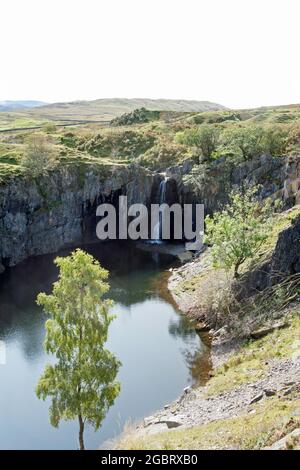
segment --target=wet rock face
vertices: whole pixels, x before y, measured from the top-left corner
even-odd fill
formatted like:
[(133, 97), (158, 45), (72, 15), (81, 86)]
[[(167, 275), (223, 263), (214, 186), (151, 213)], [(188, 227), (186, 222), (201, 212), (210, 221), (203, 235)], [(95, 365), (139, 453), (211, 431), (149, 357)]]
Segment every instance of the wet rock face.
[(165, 194), (166, 203), (170, 205), (174, 204), (179, 202), (179, 198), (177, 184), (176, 179), (172, 178), (169, 178), (166, 183), (166, 196)]
[(29, 256), (54, 252), (65, 246), (74, 244), (83, 240), (85, 226), (84, 221), (86, 216), (100, 203), (105, 201), (113, 203), (116, 195), (123, 194), (128, 196), (128, 204), (139, 203), (149, 204), (153, 178), (152, 174), (141, 168), (133, 166), (129, 167), (108, 167), (104, 166), (97, 169), (90, 167), (82, 169), (73, 167), (64, 168), (36, 180), (32, 179), (17, 178), (6, 185), (0, 187), (0, 263), (5, 266), (12, 266), (23, 260)]
[(276, 282), (281, 276), (292, 275), (300, 272), (300, 217), (297, 217), (293, 222), (291, 226), (284, 230), (280, 233), (278, 239), (274, 252), (272, 256), (271, 267), (272, 283)]

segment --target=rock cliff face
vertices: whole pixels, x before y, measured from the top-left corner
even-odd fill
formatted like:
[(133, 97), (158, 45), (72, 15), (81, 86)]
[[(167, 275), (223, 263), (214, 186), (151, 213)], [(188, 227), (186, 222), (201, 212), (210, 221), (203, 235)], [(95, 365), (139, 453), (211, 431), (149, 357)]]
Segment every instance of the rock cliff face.
[[(100, 202), (110, 202), (114, 203), (118, 195), (127, 195), (129, 204), (137, 202), (149, 204), (154, 176), (141, 167), (103, 166), (95, 167), (83, 167), (69, 166), (37, 179), (16, 178), (9, 183), (0, 187), (0, 262), (4, 266), (12, 266), (30, 256), (54, 252), (65, 246), (74, 244), (83, 241), (90, 217), (95, 215), (96, 207)], [(95, 225), (90, 229), (95, 231)]]
[(300, 216), (297, 215), (290, 226), (280, 232), (275, 246), (273, 250), (269, 255), (266, 260), (257, 267), (245, 273), (241, 278), (236, 286), (236, 295), (239, 300), (247, 298), (267, 288), (280, 282), (286, 277), (300, 273)]
[[(119, 165), (79, 166), (73, 164), (59, 169), (37, 179), (18, 177), (0, 187), (0, 266), (12, 266), (30, 256), (54, 252), (67, 245), (72, 245), (85, 241), (92, 232), (95, 236), (96, 221), (95, 217), (97, 204), (108, 201), (116, 206), (119, 195), (127, 195), (129, 204), (138, 203), (149, 204), (158, 202), (160, 183), (164, 176), (144, 169), (136, 165), (124, 166)], [(234, 187), (240, 187), (245, 184), (261, 185), (261, 196), (282, 197), (288, 207), (300, 201), (300, 159), (295, 157), (291, 158), (274, 158), (264, 155), (258, 158), (235, 165), (228, 164), (222, 158), (208, 166), (203, 165), (204, 176), (197, 188), (193, 188), (185, 179), (185, 175), (189, 174), (194, 164), (193, 160), (186, 160), (183, 165), (171, 168), (167, 171), (166, 202), (170, 204), (177, 202), (183, 203), (204, 203), (206, 214), (215, 211), (227, 201), (230, 190)]]
[(300, 217), (296, 217), (291, 226), (281, 232), (279, 235), (275, 249), (273, 253), (270, 268), (273, 284), (279, 278), (284, 276), (296, 274), (300, 272)]
[(297, 156), (292, 156), (286, 159), (285, 172), (285, 177), (283, 193), (284, 199), (286, 202), (287, 206), (292, 206), (295, 204), (300, 204), (300, 158)]
[[(228, 196), (230, 192), (234, 187), (238, 187), (252, 185), (261, 185), (260, 194), (262, 198), (270, 196), (275, 197), (282, 197), (284, 185), (287, 178), (294, 179), (296, 170), (295, 163), (292, 168), (285, 157), (278, 157), (276, 158), (266, 155), (261, 156), (238, 164), (227, 163), (225, 159), (221, 158), (213, 162), (209, 165), (200, 165), (201, 171), (197, 176), (197, 184), (191, 184), (185, 179), (185, 175), (190, 172), (192, 165), (192, 161), (187, 161), (180, 167), (170, 168), (167, 173), (170, 177), (176, 179), (181, 203), (204, 203), (206, 214), (210, 214), (217, 210), (228, 201)], [(290, 198), (291, 194), (285, 190), (285, 199)], [(299, 178), (300, 176), (300, 160), (299, 162)]]

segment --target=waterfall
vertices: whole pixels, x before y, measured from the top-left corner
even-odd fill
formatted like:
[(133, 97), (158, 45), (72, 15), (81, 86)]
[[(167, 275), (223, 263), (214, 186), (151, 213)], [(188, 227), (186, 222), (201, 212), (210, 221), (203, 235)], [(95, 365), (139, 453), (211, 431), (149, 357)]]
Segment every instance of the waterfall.
[[(162, 229), (163, 211), (159, 211), (159, 219), (154, 228), (154, 236), (153, 241), (157, 242), (161, 241), (162, 237)], [(159, 205), (166, 203), (166, 189), (167, 185), (168, 177), (164, 176), (164, 179), (160, 182), (159, 191)]]

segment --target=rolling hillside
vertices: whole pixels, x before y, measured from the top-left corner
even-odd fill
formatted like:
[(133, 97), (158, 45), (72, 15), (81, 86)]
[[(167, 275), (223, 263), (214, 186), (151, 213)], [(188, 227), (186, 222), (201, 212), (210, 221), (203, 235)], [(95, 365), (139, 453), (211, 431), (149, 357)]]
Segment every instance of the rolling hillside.
[(193, 112), (210, 111), (224, 109), (221, 105), (205, 101), (171, 100), (134, 99), (126, 99), (114, 98), (112, 99), (102, 99), (90, 101), (78, 101), (66, 103), (55, 103), (30, 110), (29, 115), (37, 119), (60, 120), (79, 120), (84, 119), (97, 120), (109, 120), (124, 113), (126, 113), (138, 108), (144, 107), (151, 110), (173, 111), (180, 112)]
[(4, 112), (17, 110), (28, 109), (38, 107), (44, 105), (48, 104), (47, 103), (39, 101), (30, 100), (20, 101), (15, 101), (8, 100), (4, 101), (0, 101), (0, 112)]

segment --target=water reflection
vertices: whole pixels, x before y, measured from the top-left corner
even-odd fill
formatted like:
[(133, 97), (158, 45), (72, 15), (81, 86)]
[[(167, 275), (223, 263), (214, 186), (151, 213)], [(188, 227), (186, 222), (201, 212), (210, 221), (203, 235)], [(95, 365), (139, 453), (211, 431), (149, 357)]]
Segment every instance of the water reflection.
[[(172, 336), (181, 338), (189, 345), (181, 351), (184, 357), (191, 376), (195, 385), (199, 384), (202, 385), (209, 379), (209, 372), (211, 369), (211, 363), (209, 351), (209, 336), (200, 338), (199, 334), (193, 327), (192, 323), (184, 316), (180, 315), (176, 318), (171, 320), (169, 326), (169, 332)], [(194, 346), (196, 342), (197, 345), (197, 338), (199, 338), (199, 347), (195, 349)]]
[[(202, 335), (200, 341), (200, 346), (194, 349), (192, 348), (186, 348), (183, 352), (188, 369), (189, 369), (190, 375), (193, 379), (194, 384), (203, 385), (207, 382), (210, 377), (210, 372), (212, 368), (210, 353), (210, 340), (209, 336)], [(196, 333), (197, 335), (200, 333)]]
[[(180, 315), (169, 301), (163, 298), (153, 279), (173, 263), (172, 257), (138, 250), (134, 244), (110, 242), (82, 247), (98, 258), (103, 266), (110, 270), (111, 289), (109, 295), (115, 302), (114, 313), (118, 316), (111, 326), (108, 346), (123, 363), (119, 376), (122, 386), (121, 393), (115, 404), (110, 410), (99, 432), (88, 431), (86, 435), (87, 448), (98, 448), (100, 443), (118, 434), (128, 419), (137, 419), (151, 413), (177, 397), (185, 386), (203, 380), (206, 348), (186, 318)], [(44, 354), (43, 347), (45, 318), (40, 309), (35, 303), (36, 295), (41, 291), (50, 292), (52, 283), (57, 279), (57, 269), (53, 263), (54, 255), (48, 255), (29, 260), (6, 272), (0, 277), (0, 339), (5, 340), (7, 347), (7, 365), (0, 367), (0, 448), (59, 449), (76, 448), (77, 423), (63, 423), (58, 430), (51, 427), (48, 420), (48, 403), (41, 402), (35, 397), (34, 388), (46, 362), (52, 359)], [(61, 255), (68, 254), (66, 249)]]
[(187, 318), (187, 317), (180, 315), (179, 317), (171, 321), (169, 327), (169, 332), (172, 336), (185, 338), (195, 338), (197, 334), (191, 323)]

